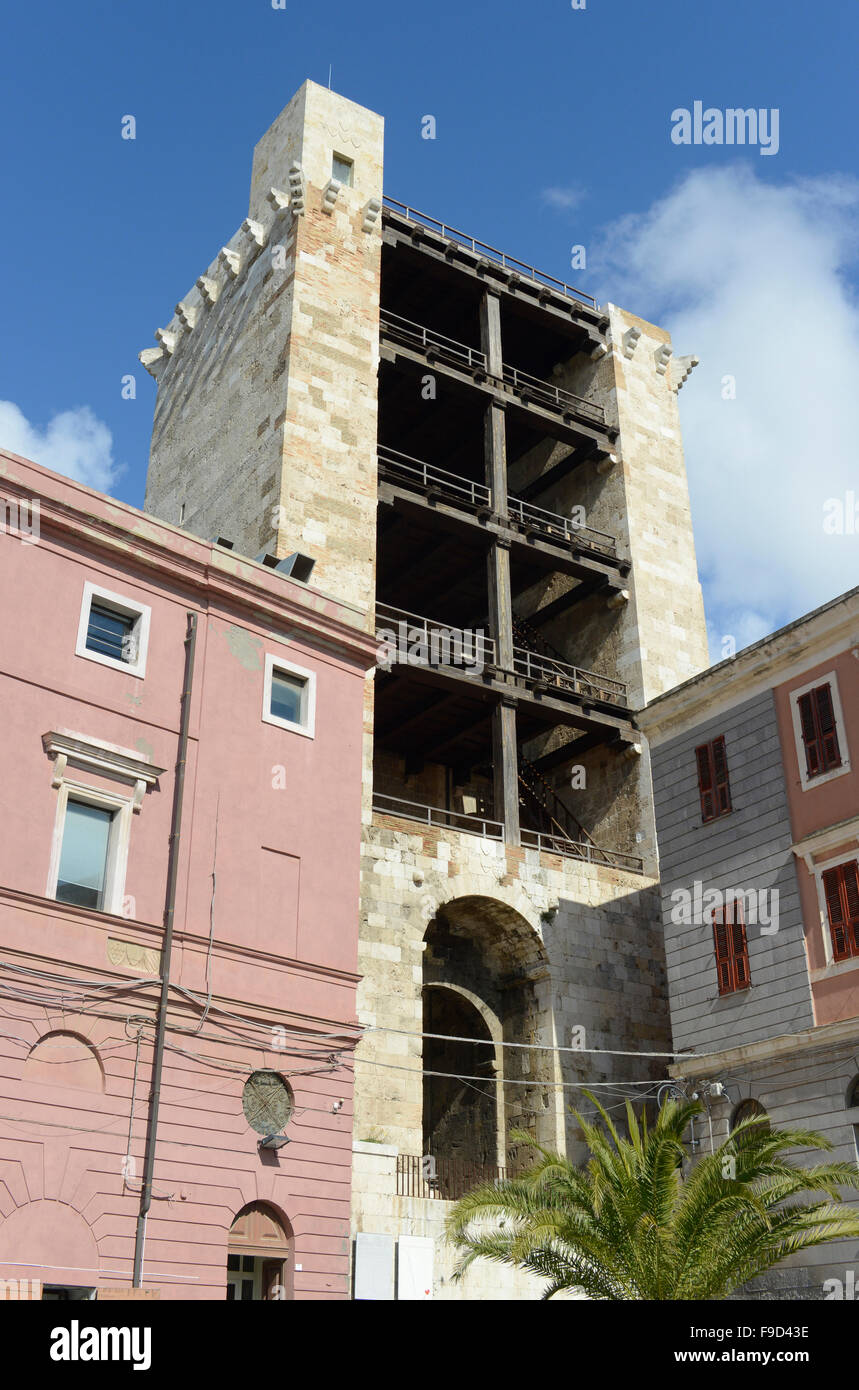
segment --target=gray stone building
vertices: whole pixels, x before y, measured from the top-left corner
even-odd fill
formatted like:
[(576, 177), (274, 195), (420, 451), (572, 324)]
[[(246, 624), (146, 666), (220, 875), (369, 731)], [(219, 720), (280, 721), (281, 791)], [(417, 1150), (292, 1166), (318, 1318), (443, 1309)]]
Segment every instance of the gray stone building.
[(383, 183), (382, 118), (309, 81), (276, 120), (255, 150), (248, 217), (193, 285), (142, 360), (158, 383), (146, 509), (266, 563), (285, 564), (313, 590), (351, 604), (356, 625), (378, 633), (381, 663), (367, 690), (363, 885), (353, 1175), (356, 1295), (378, 1297), (535, 1297), (537, 1284), (493, 1268), (474, 1271), (460, 1288), (450, 1286), (451, 1253), (438, 1238), (449, 1204), (470, 1180), (510, 1166), (512, 1128), (578, 1153), (571, 1107), (584, 1083), (647, 1083), (664, 1075), (664, 1062), (600, 1055), (598, 1048), (657, 1053), (669, 1048), (648, 753), (635, 710), (708, 664), (676, 395), (696, 359), (676, 357), (666, 332), (389, 197)]
[[(776, 1126), (813, 1128), (831, 1140), (834, 1160), (859, 1161), (859, 702), (859, 591), (855, 589), (651, 702), (638, 721), (650, 740), (671, 1024), (675, 1048), (695, 1053), (671, 1069), (687, 1094), (695, 1088), (705, 1101), (716, 1144), (725, 1139), (738, 1118), (763, 1111)], [(855, 1297), (859, 1244), (845, 1240), (796, 1257), (748, 1290), (783, 1298)], [(711, 1143), (706, 1121), (692, 1142), (694, 1152)]]

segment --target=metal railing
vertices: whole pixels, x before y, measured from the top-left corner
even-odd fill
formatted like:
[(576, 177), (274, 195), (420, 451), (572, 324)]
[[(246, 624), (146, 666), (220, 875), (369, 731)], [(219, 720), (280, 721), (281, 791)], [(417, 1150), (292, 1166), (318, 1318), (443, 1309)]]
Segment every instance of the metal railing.
[(640, 857), (603, 849), (589, 842), (574, 842), (564, 837), (556, 836), (523, 828), (520, 832), (521, 845), (525, 848), (533, 848), (543, 852), (551, 853), (585, 862), (641, 873), (643, 872), (643, 861)]
[(599, 425), (605, 425), (605, 412), (603, 408), (561, 388), (541, 380), (505, 363), (502, 368), (503, 379), (523, 401), (533, 400), (542, 405), (566, 415), (574, 415)]
[[(434, 827), (472, 834), (497, 842), (503, 842), (505, 835), (504, 824), (484, 817), (413, 802), (374, 791), (372, 801), (372, 808), (375, 813)], [(522, 846), (580, 861), (639, 873), (643, 873), (643, 860), (639, 857), (603, 849), (589, 842), (578, 842), (567, 838), (522, 828), (520, 832), (520, 841)]]
[(626, 706), (627, 700), (627, 683), (533, 652), (526, 648), (515, 646), (513, 650), (513, 674), (528, 683), (555, 689), (561, 694), (575, 694), (598, 702)]
[[(467, 630), (453, 626), (382, 603), (376, 603), (376, 638), (381, 641), (390, 642), (389, 633), (396, 638), (395, 649), (389, 653), (391, 660), (399, 660), (408, 655), (407, 664), (421, 665), (429, 667), (452, 667), (460, 670), (465, 674), (481, 675), (485, 666), (496, 664), (496, 642), (481, 630)], [(425, 649), (426, 657), (407, 650), (416, 646)]]
[(480, 240), (449, 226), (386, 195), (383, 199), (384, 205), (409, 221), (426, 227), (448, 240), (456, 242), (478, 256), (484, 256), (493, 261), (512, 274), (522, 276), (591, 307), (597, 307), (593, 297)]
[(409, 486), (430, 497), (437, 495), (474, 510), (482, 511), (491, 509), (491, 493), (488, 486), (447, 472), (435, 466), (384, 446), (378, 446), (379, 471), (381, 475)]
[(430, 1163), (421, 1156), (398, 1154), (396, 1162), (396, 1196), (453, 1201), (458, 1200), (469, 1191), (486, 1184), (502, 1181), (507, 1177), (508, 1170), (500, 1166), (452, 1158), (432, 1158)]
[(429, 361), (437, 360), (470, 372), (487, 375), (487, 358), (485, 353), (387, 310), (382, 310), (380, 316), (380, 330), (383, 335), (402, 345), (422, 351)]
[(508, 495), (508, 513), (511, 524), (527, 532), (534, 532), (553, 540), (581, 547), (586, 547), (613, 558), (617, 558), (617, 547), (615, 538), (592, 528), (576, 524), (570, 519)]
[(502, 823), (479, 816), (430, 806), (405, 800), (373, 791), (372, 807), (375, 812), (428, 825), (476, 834), (486, 839), (502, 841), (504, 837), (504, 827)]

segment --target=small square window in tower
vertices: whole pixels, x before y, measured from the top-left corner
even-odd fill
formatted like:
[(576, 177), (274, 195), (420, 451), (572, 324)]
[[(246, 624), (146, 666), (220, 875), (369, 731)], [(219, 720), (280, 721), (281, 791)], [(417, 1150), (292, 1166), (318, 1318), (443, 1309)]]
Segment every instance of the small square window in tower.
[(332, 161), (332, 177), (344, 186), (349, 187), (353, 186), (353, 182), (354, 166), (353, 161), (341, 155), (334, 153)]

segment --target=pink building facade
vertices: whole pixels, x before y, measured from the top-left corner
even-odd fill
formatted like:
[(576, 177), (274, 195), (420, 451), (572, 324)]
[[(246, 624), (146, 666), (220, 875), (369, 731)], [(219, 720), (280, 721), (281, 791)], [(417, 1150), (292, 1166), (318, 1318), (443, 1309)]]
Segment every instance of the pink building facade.
[[(357, 955), (363, 689), (376, 647), (362, 631), (365, 614), (266, 564), (246, 560), (12, 455), (0, 454), (3, 779), (0, 894), (0, 1281), (47, 1297), (84, 1298), (140, 1287), (163, 1298), (348, 1298), (352, 1083)], [(173, 919), (163, 1048), (157, 1036), (169, 917)], [(148, 1213), (141, 1219), (148, 1155), (152, 1166)], [(152, 1089), (162, 1057), (155, 1132)]]

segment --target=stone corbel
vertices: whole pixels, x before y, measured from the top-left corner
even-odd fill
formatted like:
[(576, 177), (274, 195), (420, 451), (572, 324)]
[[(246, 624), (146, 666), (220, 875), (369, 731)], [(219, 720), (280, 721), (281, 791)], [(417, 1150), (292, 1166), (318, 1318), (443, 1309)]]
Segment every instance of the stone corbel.
[(632, 326), (624, 334), (622, 340), (624, 357), (631, 359), (634, 353), (639, 340), (642, 336), (642, 332), (639, 328)]
[(374, 197), (369, 200), (364, 209), (362, 227), (362, 232), (366, 233), (370, 233), (378, 220), (381, 210), (382, 204), (380, 199)]
[(290, 201), (288, 194), (272, 187), (267, 193), (266, 198), (276, 215), (288, 209)]
[(241, 267), (241, 258), (237, 252), (227, 247), (223, 247), (220, 251), (218, 257), (218, 261), (224, 270), (228, 278), (235, 279), (239, 274)]
[(196, 286), (206, 304), (210, 305), (214, 305), (218, 299), (219, 291), (219, 286), (217, 281), (206, 276), (200, 276), (196, 282)]
[(138, 354), (138, 358), (146, 371), (157, 380), (166, 364), (167, 356), (163, 348), (163, 347), (145, 349)]
[(654, 355), (654, 359), (657, 373), (665, 376), (668, 364), (672, 355), (672, 349), (668, 344), (664, 344), (655, 350)]
[(177, 343), (177, 337), (175, 333), (169, 329), (164, 329), (160, 328), (155, 331), (155, 336), (163, 349), (169, 356), (174, 353)]
[(618, 461), (616, 453), (610, 452), (599, 459), (596, 465), (596, 470), (598, 474), (603, 475), (607, 473), (616, 466)]
[(333, 213), (342, 185), (337, 179), (331, 178), (323, 191), (322, 211), (330, 216)]
[(698, 356), (693, 354), (682, 357), (675, 358), (675, 363), (677, 368), (676, 377), (674, 384), (675, 391), (679, 392), (688, 377), (694, 368), (699, 364), (699, 360)]
[(242, 224), (241, 231), (258, 247), (263, 247), (266, 240), (266, 234), (265, 229), (261, 223), (247, 217)]
[(299, 216), (304, 214), (306, 190), (302, 167), (300, 163), (295, 162), (290, 166), (289, 177), (290, 202), (294, 215)]
[(176, 316), (186, 332), (191, 332), (196, 324), (199, 313), (199, 309), (197, 306), (189, 305), (184, 301), (180, 301), (175, 308)]

